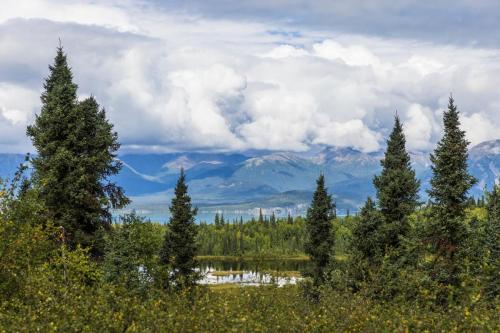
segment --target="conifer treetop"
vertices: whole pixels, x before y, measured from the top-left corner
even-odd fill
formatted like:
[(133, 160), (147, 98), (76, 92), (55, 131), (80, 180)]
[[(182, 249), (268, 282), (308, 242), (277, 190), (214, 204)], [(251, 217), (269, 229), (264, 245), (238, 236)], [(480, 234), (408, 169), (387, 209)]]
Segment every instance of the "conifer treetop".
[(451, 218), (459, 217), (463, 217), (465, 205), (467, 200), (467, 193), (476, 181), (474, 177), (469, 174), (467, 169), (468, 151), (468, 147), (469, 143), (466, 139), (464, 131), (460, 129), (459, 112), (452, 96), (450, 94), (448, 108), (443, 114), (444, 132), (442, 139), (439, 141), (435, 150), (430, 156), (432, 167), (433, 176), (430, 182), (431, 188), (428, 192), (431, 199), (431, 203), (440, 209), (441, 213)]
[(322, 173), (317, 180), (316, 189), (310, 206), (307, 211), (306, 224), (307, 238), (304, 247), (305, 251), (311, 258), (313, 265), (313, 270), (312, 274), (315, 286), (321, 284), (324, 279), (324, 271), (330, 260), (331, 251), (334, 244), (334, 236), (332, 232), (332, 221), (335, 217), (335, 205), (330, 194), (328, 194), (325, 184), (325, 179)]
[(376, 190), (379, 207), (385, 219), (386, 239), (381, 239), (384, 247), (388, 246), (395, 247), (399, 246), (399, 239), (406, 234), (408, 229), (407, 218), (415, 209), (418, 205), (420, 182), (416, 179), (416, 175), (411, 165), (410, 155), (406, 150), (406, 141), (403, 130), (403, 126), (397, 114), (396, 113), (393, 129), (387, 141), (387, 148), (384, 157), (381, 161), (382, 170), (380, 175), (375, 176), (373, 182)]

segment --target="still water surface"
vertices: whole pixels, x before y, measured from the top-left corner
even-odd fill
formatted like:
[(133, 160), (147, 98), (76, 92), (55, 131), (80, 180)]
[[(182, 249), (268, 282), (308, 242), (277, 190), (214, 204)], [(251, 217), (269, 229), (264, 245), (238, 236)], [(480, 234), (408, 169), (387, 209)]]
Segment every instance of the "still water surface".
[(300, 273), (308, 269), (310, 262), (306, 260), (292, 260), (288, 259), (276, 260), (243, 260), (239, 261), (231, 260), (210, 260), (200, 260), (199, 264), (199, 268), (203, 276), (200, 284), (225, 284), (230, 283), (245, 286), (250, 286), (270, 284), (275, 284), (281, 286), (287, 284), (295, 284), (302, 278)]

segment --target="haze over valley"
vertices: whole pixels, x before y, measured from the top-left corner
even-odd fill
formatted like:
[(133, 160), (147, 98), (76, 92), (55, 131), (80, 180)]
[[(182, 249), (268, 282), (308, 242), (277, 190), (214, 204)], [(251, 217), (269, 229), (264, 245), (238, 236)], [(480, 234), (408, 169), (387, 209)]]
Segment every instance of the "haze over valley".
[[(325, 174), (328, 188), (333, 192), (339, 215), (356, 214), (368, 195), (374, 196), (372, 177), (380, 171), (380, 159), (384, 156), (382, 151), (365, 153), (352, 148), (317, 147), (308, 153), (285, 152), (205, 153), (123, 154), (118, 157), (124, 167), (116, 179), (133, 201), (125, 210), (115, 211), (117, 215), (135, 210), (138, 214), (160, 222), (166, 222), (169, 215), (168, 208), (181, 166), (186, 170), (188, 183), (194, 204), (199, 207), (198, 219), (212, 223), (215, 213), (222, 213), (231, 219), (238, 219), (241, 215), (245, 220), (258, 217), (260, 208), (268, 217), (273, 211), (277, 216), (304, 215), (313, 193), (315, 180), (321, 172)], [(470, 195), (477, 199), (483, 196), (485, 187), (489, 188), (500, 176), (500, 139), (481, 143), (470, 149), (469, 170), (479, 181), (470, 191)], [(423, 203), (427, 198), (427, 191), (431, 174), (429, 153), (421, 152), (410, 152), (412, 163), (418, 177), (422, 182), (420, 193)], [(23, 162), (24, 154), (0, 154), (0, 177), (12, 177), (19, 164)]]

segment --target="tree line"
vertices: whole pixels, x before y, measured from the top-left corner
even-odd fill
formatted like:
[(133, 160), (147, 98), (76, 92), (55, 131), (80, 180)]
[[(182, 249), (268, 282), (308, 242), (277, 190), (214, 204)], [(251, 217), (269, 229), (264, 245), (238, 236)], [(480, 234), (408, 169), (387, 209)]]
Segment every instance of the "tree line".
[(303, 218), (299, 216), (295, 218), (289, 216), (285, 218), (276, 218), (274, 214), (269, 217), (263, 215), (261, 210), (258, 219), (253, 218), (249, 221), (243, 222), (242, 218), (232, 221), (225, 221), (223, 214), (216, 213), (213, 224), (208, 224), (204, 222), (200, 223), (197, 234), (196, 241), (198, 249), (198, 255), (219, 256), (239, 256), (243, 257), (248, 256), (258, 257), (289, 256), (304, 254), (303, 249), (305, 234), (305, 223)]
[[(460, 293), (460, 288), (475, 279), (481, 280), (476, 285), (486, 296), (495, 299), (498, 295), (499, 248), (500, 244), (498, 229), (500, 224), (498, 198), (500, 187), (496, 184), (487, 196), (487, 211), (481, 227), (466, 220), (467, 209), (471, 207), (471, 201), (466, 194), (477, 181), (467, 172), (468, 146), (464, 131), (460, 129), (459, 113), (452, 96), (450, 96), (447, 110), (443, 114), (444, 133), (430, 157), (432, 172), (429, 192), (430, 202), (417, 212), (416, 208), (421, 205), (418, 195), (420, 184), (411, 165), (410, 157), (405, 147), (405, 138), (401, 121), (396, 114), (393, 129), (388, 139), (384, 157), (381, 161), (382, 171), (372, 179), (376, 192), (376, 200), (367, 199), (352, 230), (349, 253), (349, 264), (340, 271), (331, 260), (335, 238), (330, 221), (334, 218), (334, 204), (324, 185), (324, 176), (319, 177), (313, 201), (307, 213), (306, 223), (308, 231), (305, 250), (310, 256), (315, 268), (312, 274), (314, 288), (323, 285), (328, 274), (336, 276), (328, 282), (335, 284), (346, 284), (351, 290), (358, 290), (369, 284), (379, 297), (384, 294), (389, 297), (414, 292), (420, 287), (425, 286), (433, 291), (437, 302), (445, 303)], [(484, 206), (484, 201), (478, 201), (477, 206)]]

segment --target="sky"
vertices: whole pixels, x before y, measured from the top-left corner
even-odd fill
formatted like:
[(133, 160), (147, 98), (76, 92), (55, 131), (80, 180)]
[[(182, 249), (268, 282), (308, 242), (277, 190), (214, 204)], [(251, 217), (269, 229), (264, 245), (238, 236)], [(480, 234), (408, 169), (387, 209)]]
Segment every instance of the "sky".
[(442, 134), (441, 118), (451, 92), (459, 108), (463, 127), (471, 144), (500, 138), (500, 2), (495, 0), (419, 1), (415, 0), (389, 1), (343, 0), (339, 1), (261, 0), (246, 1), (212, 0), (155, 1), (135, 0), (77, 1), (70, 0), (3, 0), (0, 15), (0, 152), (27, 152), (33, 149), (25, 135), (26, 127), (40, 110), (40, 95), (60, 38), (72, 69), (80, 100), (93, 94), (104, 109), (119, 135), (123, 152), (282, 150), (303, 152), (319, 145), (350, 147), (366, 152), (378, 151), (383, 148), (396, 111), (404, 123), (408, 149), (416, 151), (431, 151)]

